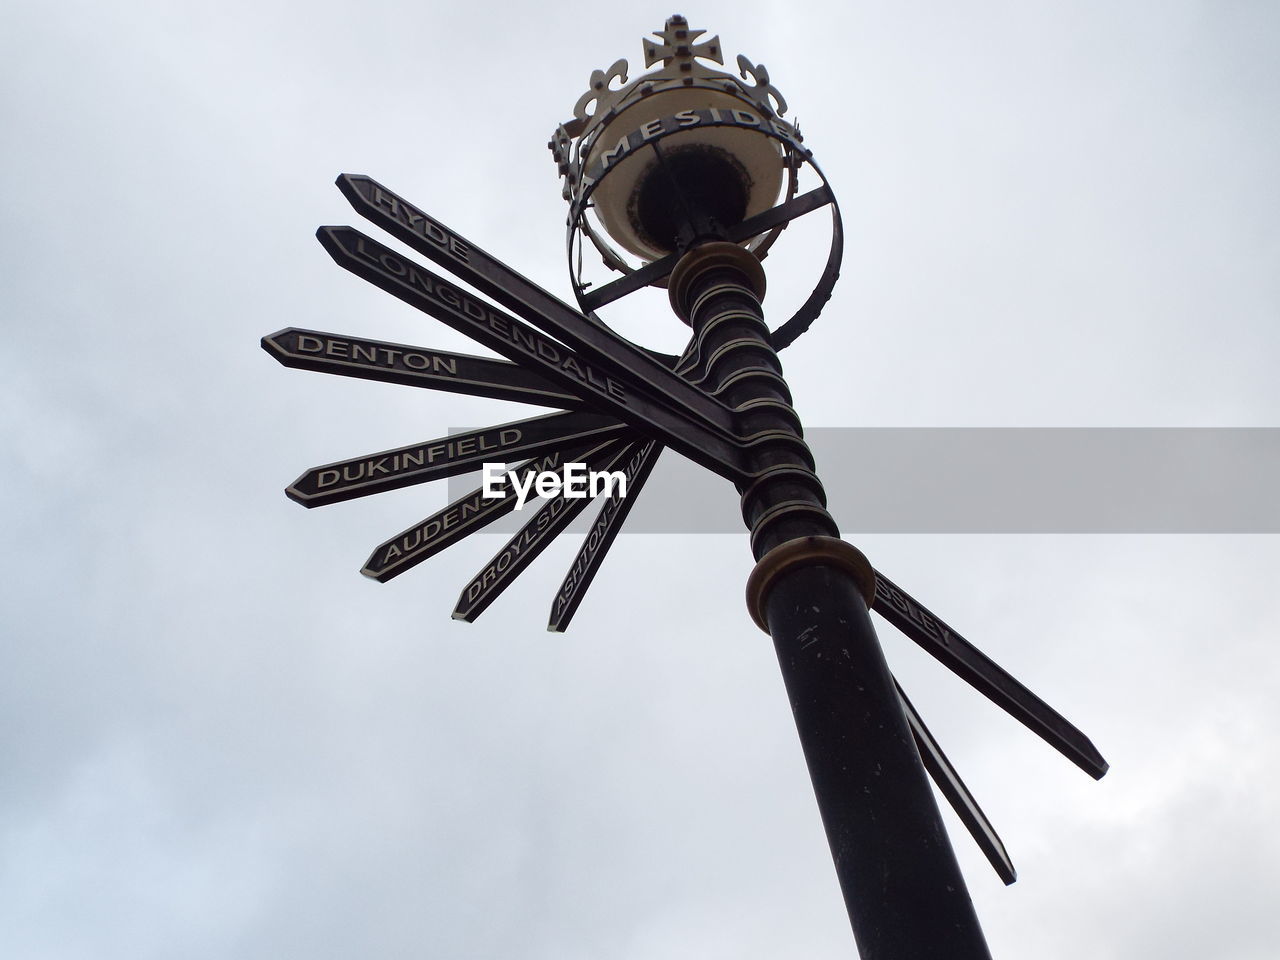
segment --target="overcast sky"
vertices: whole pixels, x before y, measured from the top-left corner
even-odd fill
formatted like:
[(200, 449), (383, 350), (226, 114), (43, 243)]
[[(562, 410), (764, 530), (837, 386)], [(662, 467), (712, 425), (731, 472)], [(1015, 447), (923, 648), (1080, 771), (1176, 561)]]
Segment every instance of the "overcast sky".
[[(456, 593), (503, 541), (479, 535), (385, 586), (357, 574), (371, 547), (445, 504), (443, 483), (307, 512), (282, 494), (305, 467), (538, 412), (517, 406), (283, 369), (259, 348), (259, 337), (290, 324), (471, 353), (480, 348), (335, 266), (313, 238), (316, 226), (357, 220), (331, 182), (339, 172), (367, 173), (565, 297), (564, 206), (546, 142), (598, 69), (623, 56), (641, 66), (641, 38), (674, 11), (665, 7), (372, 2), (69, 3), (6, 3), (0, 35), (0, 281), (4, 562), (0, 593), (0, 955), (26, 960), (188, 958), (848, 958), (854, 948), (771, 646), (749, 620), (741, 594), (751, 561), (746, 535), (623, 536), (565, 637), (543, 631), (552, 595), (579, 544), (564, 537), (473, 626), (449, 620)], [(823, 317), (784, 356), (799, 411), (810, 426), (1279, 426), (1280, 270), (1280, 9), (1272, 2), (705, 4), (680, 11), (770, 71), (841, 200), (848, 237), (843, 276)], [(1270, 960), (1277, 944), (1280, 543), (1275, 536), (858, 535), (857, 516), (837, 517), (870, 560), (1086, 731), (1113, 766), (1096, 784), (881, 622), (881, 638), (894, 671), (1001, 833), (1021, 877), (1005, 889), (952, 817), (951, 832), (995, 958)], [(802, 233), (770, 263), (770, 311), (805, 294), (815, 256)], [(611, 315), (628, 333), (670, 350), (682, 335), (658, 298), (640, 296)]]

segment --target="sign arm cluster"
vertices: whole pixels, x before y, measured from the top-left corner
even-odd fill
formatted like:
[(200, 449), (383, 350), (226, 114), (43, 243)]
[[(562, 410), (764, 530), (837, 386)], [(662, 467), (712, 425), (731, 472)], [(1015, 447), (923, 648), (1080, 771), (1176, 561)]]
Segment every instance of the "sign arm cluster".
[[(452, 615), (453, 619), (473, 622), (590, 504), (594, 498), (585, 491), (581, 497), (572, 498), (566, 493), (547, 499), (535, 513), (464, 588), (459, 597)], [(618, 463), (629, 455), (636, 445), (617, 440), (599, 449), (596, 456), (583, 457), (592, 466), (598, 465), (602, 471), (613, 471)]]
[[(743, 466), (743, 445), (734, 437), (691, 418), (664, 393), (650, 385), (628, 368), (590, 358), (530, 327), (351, 227), (325, 226), (317, 231), (318, 238), (337, 264), (507, 358), (539, 372), (557, 384), (590, 400), (593, 409), (611, 414), (646, 435), (657, 437), (698, 463), (736, 483), (751, 479)], [(666, 376), (716, 403), (664, 367)]]
[(643, 385), (690, 420), (732, 439), (738, 434), (731, 409), (681, 380), (659, 361), (514, 271), (369, 177), (345, 174), (338, 177), (337, 184), (356, 212), (450, 271), (588, 359), (624, 372), (637, 385)]
[[(386, 582), (514, 510), (535, 476), (551, 473), (567, 479), (570, 463), (600, 466), (625, 478), (626, 490), (603, 495), (600, 509), (553, 601), (547, 629), (566, 631), (666, 444), (742, 488), (754, 478), (742, 465), (754, 438), (741, 435), (736, 413), (700, 386), (702, 369), (711, 362), (695, 337), (679, 359), (649, 354), (549, 293), (368, 177), (342, 175), (337, 184), (356, 211), (523, 318), (519, 320), (350, 227), (321, 227), (316, 236), (339, 265), (506, 358), (498, 360), (293, 327), (262, 337), (262, 348), (285, 367), (540, 405), (558, 411), (312, 468), (290, 485), (286, 495), (309, 508), (473, 471), (486, 461), (526, 460), (499, 483), (497, 498), (478, 488), (376, 547), (360, 572)], [(1108, 765), (1084, 734), (898, 586), (877, 572), (873, 608), (918, 645), (1097, 779)], [(597, 496), (573, 496), (551, 496), (461, 592), (453, 616), (474, 621)], [(925, 767), (1001, 877), (1010, 884), (1017, 876), (1002, 842), (900, 687), (896, 688)], [(824, 185), (741, 224), (742, 240), (828, 204), (836, 206), (824, 179)], [(667, 274), (674, 261), (660, 260), (586, 297), (589, 310)], [(796, 333), (779, 330), (773, 341), (779, 350)], [(837, 247), (827, 273), (839, 271)]]
[[(502, 497), (485, 498), (483, 487), (477, 488), (413, 526), (378, 545), (371, 554), (360, 573), (384, 583), (392, 579), (514, 510), (516, 502), (512, 481), (509, 476), (501, 481)], [(520, 465), (513, 473), (524, 482), (539, 474), (561, 470), (567, 462), (590, 461), (614, 442), (610, 440), (594, 446), (583, 444), (553, 452)]]
[(873, 609), (953, 672), (1044, 740), (1095, 779), (1100, 779), (1110, 766), (1086, 735), (957, 632), (877, 570)]
[(922, 761), (928, 773), (1004, 883), (1009, 886), (1017, 880), (1017, 873), (1004, 845), (990, 822), (903, 691), (895, 677), (894, 686), (897, 692)]

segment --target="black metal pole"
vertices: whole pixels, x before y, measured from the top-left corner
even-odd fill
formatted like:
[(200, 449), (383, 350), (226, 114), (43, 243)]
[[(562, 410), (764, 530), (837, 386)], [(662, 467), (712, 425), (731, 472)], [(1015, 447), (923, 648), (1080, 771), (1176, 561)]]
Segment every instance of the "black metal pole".
[(748, 602), (756, 622), (772, 636), (860, 956), (866, 960), (991, 960), (986, 944), (869, 617), (875, 575), (858, 550), (840, 540), (838, 528), (825, 507), (825, 498), (763, 318), (764, 273), (754, 256), (732, 244), (711, 241), (686, 252), (670, 277), (672, 308), (692, 326), (697, 340), (697, 365), (689, 375), (738, 411), (753, 439), (750, 468), (759, 478), (742, 490), (742, 510), (757, 563), (748, 584)]

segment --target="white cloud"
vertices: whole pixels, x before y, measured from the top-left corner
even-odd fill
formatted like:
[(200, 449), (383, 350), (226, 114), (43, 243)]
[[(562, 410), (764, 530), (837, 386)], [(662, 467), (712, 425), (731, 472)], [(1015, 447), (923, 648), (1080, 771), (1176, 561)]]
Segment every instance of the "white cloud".
[[(371, 546), (444, 504), (441, 493), (410, 490), (307, 513), (280, 494), (304, 467), (517, 415), (507, 406), (279, 369), (256, 339), (290, 324), (479, 353), (473, 345), (334, 267), (311, 235), (317, 225), (355, 219), (331, 182), (340, 171), (370, 173), (561, 294), (563, 206), (545, 142), (598, 66), (629, 56), (664, 14), (564, 7), (533, 11), (434, 5), (136, 4), (15, 9), (0, 41), (4, 319), (4, 574), (0, 581), (1, 953), (26, 958), (460, 956), (849, 955), (849, 932), (769, 645), (744, 614), (741, 590), (751, 560), (744, 537), (622, 538), (566, 637), (545, 636), (543, 616), (577, 544), (558, 543), (474, 626), (448, 620), (458, 590), (501, 541), (470, 540), (386, 587), (356, 573)], [(802, 415), (813, 425), (1276, 425), (1276, 12), (1267, 6), (787, 8), (713, 3), (690, 16), (772, 71), (841, 199), (849, 235), (843, 279), (826, 313), (784, 357)], [(1023, 879), (1005, 890), (956, 825), (952, 831), (995, 956), (1258, 959), (1272, 953), (1276, 699), (1274, 537), (875, 537), (862, 544), (871, 559), (1082, 727), (1114, 765), (1096, 785), (884, 626), (882, 637), (895, 671), (1004, 836)], [(784, 302), (811, 246), (770, 259), (772, 297)], [(649, 306), (616, 312), (636, 329), (674, 324)]]

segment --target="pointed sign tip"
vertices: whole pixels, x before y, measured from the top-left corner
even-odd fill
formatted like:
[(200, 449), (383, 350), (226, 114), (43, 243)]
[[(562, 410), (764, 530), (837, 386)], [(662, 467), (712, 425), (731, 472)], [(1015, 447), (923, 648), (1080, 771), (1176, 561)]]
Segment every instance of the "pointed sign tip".
[(1059, 748), (1073, 763), (1096, 781), (1102, 779), (1110, 769), (1109, 763), (1105, 760), (1092, 742), (1077, 731), (1079, 740), (1073, 753), (1067, 753)]
[(366, 562), (360, 571), (363, 576), (381, 583), (386, 583), (395, 577), (398, 573), (403, 572), (404, 568), (394, 569), (380, 569), (375, 565), (376, 551)]
[(313, 502), (310, 502), (309, 498), (298, 490), (296, 485), (290, 485), (284, 492), (289, 499), (309, 509), (317, 505)]
[(279, 363), (289, 366), (289, 352), (284, 343), (289, 336), (298, 330), (294, 327), (287, 327), (264, 336), (260, 340), (260, 347)]
[(336, 234), (340, 231), (348, 231), (352, 229), (351, 227), (342, 225), (323, 225), (317, 228), (315, 236), (333, 254), (333, 248), (337, 246)]
[[(339, 190), (350, 203), (359, 209), (359, 204), (369, 202), (364, 193), (379, 185), (367, 175), (344, 173), (336, 177), (335, 184)], [(361, 191), (361, 184), (367, 185), (365, 191)]]

